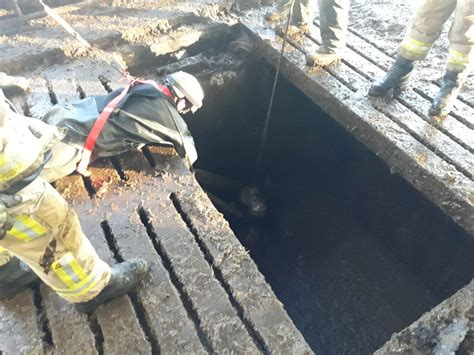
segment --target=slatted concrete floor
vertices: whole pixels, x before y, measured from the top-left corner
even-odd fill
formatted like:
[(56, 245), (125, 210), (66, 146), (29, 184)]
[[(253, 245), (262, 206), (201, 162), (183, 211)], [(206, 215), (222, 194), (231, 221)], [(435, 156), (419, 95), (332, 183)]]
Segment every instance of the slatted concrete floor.
[[(343, 60), (339, 65), (326, 68), (310, 68), (306, 66), (304, 55), (314, 53), (321, 43), (318, 23), (316, 20), (308, 35), (290, 36), (286, 47), (281, 69), (281, 74), (327, 112), (349, 132), (387, 162), (393, 172), (401, 175), (469, 232), (474, 234), (474, 103), (461, 94), (452, 113), (444, 119), (427, 117), (427, 113), (431, 102), (439, 89), (439, 84), (414, 82), (411, 88), (395, 98), (370, 98), (366, 93), (374, 80), (383, 76), (394, 60), (383, 49), (375, 47), (371, 42), (351, 29), (348, 34), (348, 47)], [(257, 54), (276, 66), (283, 40), (282, 35), (275, 33), (275, 25), (264, 20), (265, 13), (272, 9), (250, 11), (239, 20), (258, 43)]]
[[(85, 233), (96, 248), (100, 256), (110, 264), (137, 257), (145, 258), (152, 263), (151, 273), (145, 284), (137, 291), (106, 304), (91, 315), (78, 314), (72, 305), (62, 300), (45, 286), (36, 287), (0, 304), (0, 350), (7, 354), (28, 353), (152, 353), (174, 354), (179, 353), (310, 353), (311, 351), (245, 250), (240, 244), (221, 215), (217, 212), (172, 148), (152, 147), (140, 151), (130, 153), (108, 160), (95, 162), (90, 179), (72, 175), (56, 183), (56, 187), (78, 213)], [(121, 85), (116, 74), (103, 66), (97, 67), (85, 60), (68, 64), (61, 64), (33, 74), (33, 87), (28, 97), (16, 99), (15, 103), (30, 115), (40, 116), (54, 103), (67, 103), (90, 94), (102, 94)]]

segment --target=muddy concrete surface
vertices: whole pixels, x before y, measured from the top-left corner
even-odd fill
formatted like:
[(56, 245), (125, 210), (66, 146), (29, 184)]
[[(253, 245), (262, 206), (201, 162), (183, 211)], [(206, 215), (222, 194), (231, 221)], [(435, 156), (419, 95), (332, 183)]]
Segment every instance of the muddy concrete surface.
[[(407, 138), (397, 143), (418, 157), (420, 170), (402, 154), (389, 152), (392, 148), (359, 127), (357, 114), (335, 119), (326, 112), (346, 114), (348, 109), (327, 109), (337, 101), (363, 107), (367, 86), (388, 67), (415, 5), (396, 0), (386, 3), (354, 0), (351, 7), (350, 50), (354, 55), (340, 67), (310, 73), (324, 77), (325, 84), (312, 89), (301, 62), (302, 54), (318, 47), (317, 26), (308, 37), (289, 41), (288, 58), (296, 64), (278, 84), (262, 174), (255, 174), (256, 157), (274, 73), (264, 49), (238, 24), (239, 14), (230, 12), (252, 6), (252, 1), (201, 2), (112, 1), (80, 7), (73, 4), (61, 14), (91, 42), (122, 60), (134, 74), (152, 79), (181, 68), (199, 76), (206, 93), (205, 106), (194, 115), (185, 116), (195, 139), (200, 157), (196, 166), (239, 180), (242, 184), (256, 184), (269, 204), (265, 218), (236, 218), (220, 215), (170, 148), (123, 155), (115, 162), (97, 161), (90, 180), (74, 176), (57, 183), (57, 187), (75, 207), (88, 235), (102, 257), (110, 263), (141, 256), (153, 263), (149, 283), (143, 288), (104, 307), (86, 318), (44, 288), (28, 291), (9, 302), (0, 303), (1, 350), (27, 352), (85, 350), (95, 353), (114, 353), (135, 339), (133, 350), (139, 353), (284, 352), (334, 354), (394, 353), (426, 352), (446, 350), (472, 352), (472, 284), (459, 291), (474, 278), (474, 238), (464, 229), (472, 220), (464, 190), (471, 185), (473, 76), (469, 78), (454, 115), (442, 122), (431, 122), (423, 115), (443, 73), (447, 50), (447, 28), (443, 32), (429, 56), (415, 71), (415, 81), (426, 95), (407, 93), (395, 102), (369, 102), (386, 137), (401, 135)], [(51, 19), (40, 17), (16, 24), (7, 10), (0, 20), (0, 61), (5, 71), (34, 78), (27, 97), (13, 100), (25, 113), (39, 117), (56, 102), (68, 103), (80, 96), (103, 93), (124, 83), (102, 58), (85, 58), (89, 53), (68, 38)], [(267, 43), (281, 43), (267, 22), (264, 29)], [(306, 96), (317, 91), (327, 96), (320, 108)], [(19, 1), (27, 13), (38, 9)], [(414, 139), (421, 148), (412, 149)], [(64, 314), (71, 315), (65, 324)]]

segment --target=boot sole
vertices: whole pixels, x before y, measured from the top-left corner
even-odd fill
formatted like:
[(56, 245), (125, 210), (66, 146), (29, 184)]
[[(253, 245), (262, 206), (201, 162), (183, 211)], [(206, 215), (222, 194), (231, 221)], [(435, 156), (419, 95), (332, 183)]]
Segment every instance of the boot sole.
[(392, 92), (394, 97), (396, 97), (404, 91), (408, 89), (409, 88), (409, 84), (403, 84), (405, 85), (396, 86), (387, 90), (380, 91), (369, 89), (368, 94), (369, 96), (374, 97), (380, 97), (389, 96), (389, 93)]

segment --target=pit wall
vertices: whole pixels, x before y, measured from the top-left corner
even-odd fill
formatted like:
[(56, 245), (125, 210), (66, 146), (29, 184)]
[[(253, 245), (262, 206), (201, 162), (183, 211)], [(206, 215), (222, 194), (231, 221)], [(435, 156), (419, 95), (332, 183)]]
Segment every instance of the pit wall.
[[(267, 187), (281, 180), (289, 170), (302, 165), (310, 172), (319, 171), (313, 188), (334, 192), (334, 198), (340, 200), (341, 207), (353, 215), (375, 236), (416, 274), (440, 300), (447, 298), (472, 280), (474, 267), (474, 238), (457, 225), (437, 207), (397, 174), (392, 174), (387, 164), (349, 134), (287, 81), (281, 78), (275, 99), (268, 143), (264, 156), (266, 174), (264, 180)], [(200, 154), (199, 166), (250, 182), (255, 181), (255, 163), (274, 73), (266, 62), (254, 61), (247, 64), (246, 68), (228, 76), (222, 85), (213, 85), (209, 82), (205, 83), (207, 97), (205, 107), (188, 120)]]

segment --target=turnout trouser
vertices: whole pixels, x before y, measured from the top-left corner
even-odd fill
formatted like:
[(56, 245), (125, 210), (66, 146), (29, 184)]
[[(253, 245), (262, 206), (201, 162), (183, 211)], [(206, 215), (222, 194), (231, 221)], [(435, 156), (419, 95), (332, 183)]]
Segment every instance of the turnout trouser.
[[(346, 42), (346, 34), (348, 25), (350, 0), (319, 0), (320, 26), (321, 35), (324, 47), (329, 50), (335, 52), (344, 49)], [(311, 24), (315, 16), (315, 12), (316, 0), (296, 0), (293, 13), (292, 24), (296, 25), (305, 24)]]
[(447, 69), (457, 72), (463, 72), (469, 69), (469, 65), (474, 55), (474, 0), (425, 0), (415, 14), (410, 26), (398, 50), (398, 54), (408, 59), (415, 60), (421, 60), (425, 58), (429, 51), (432, 45), (439, 36), (442, 30), (443, 25), (454, 11), (455, 13), (452, 25), (449, 34), (449, 52), (447, 65)]
[(88, 239), (84, 236), (77, 216), (64, 199), (52, 186), (41, 178), (37, 179), (18, 193), (23, 199), (23, 203), (8, 210), (15, 219), (14, 227), (0, 241), (0, 266), (6, 264), (14, 255), (27, 264), (42, 280), (62, 297), (71, 302), (83, 302), (92, 299), (106, 286), (110, 278), (110, 267), (100, 259)]

